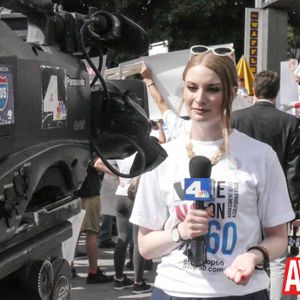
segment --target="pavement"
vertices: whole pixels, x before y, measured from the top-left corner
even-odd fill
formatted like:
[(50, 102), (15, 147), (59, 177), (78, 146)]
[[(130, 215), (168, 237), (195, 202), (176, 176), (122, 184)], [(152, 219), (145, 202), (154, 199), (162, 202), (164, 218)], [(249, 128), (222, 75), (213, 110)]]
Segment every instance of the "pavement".
[[(113, 289), (113, 282), (102, 284), (86, 284), (86, 279), (88, 272), (88, 262), (87, 257), (84, 252), (85, 252), (84, 238), (79, 240), (78, 251), (82, 254), (76, 257), (74, 261), (74, 265), (77, 273), (77, 277), (72, 280), (72, 300), (103, 300), (126, 299), (142, 299), (147, 300), (151, 298), (151, 293), (147, 293), (136, 295), (132, 293), (132, 289), (125, 289), (121, 291), (117, 291)], [(100, 253), (98, 261), (98, 264), (103, 272), (108, 275), (114, 275), (113, 255), (114, 249), (113, 248), (109, 249), (99, 249)], [(147, 281), (147, 283), (153, 285), (154, 280), (156, 272), (156, 267), (159, 260), (154, 260), (153, 269), (152, 271), (145, 270), (144, 277)], [(134, 275), (133, 271), (125, 270), (124, 272), (129, 278), (134, 279)], [(128, 260), (127, 257), (125, 264)]]
[[(113, 289), (113, 282), (102, 284), (86, 284), (86, 279), (88, 272), (88, 262), (87, 257), (85, 254), (85, 247), (84, 238), (81, 237), (77, 249), (81, 254), (75, 258), (74, 263), (77, 273), (77, 277), (72, 280), (72, 300), (104, 300), (127, 299), (136, 299), (151, 300), (151, 293), (145, 293), (137, 295), (133, 294), (131, 288), (118, 291)], [(108, 275), (114, 275), (113, 254), (115, 249), (111, 248), (112, 249), (100, 249), (98, 264), (103, 272)], [(153, 285), (156, 274), (156, 267), (160, 260), (156, 259), (153, 264), (153, 269), (150, 271), (145, 270), (144, 277), (147, 281), (147, 283)], [(134, 272), (125, 269), (124, 272), (129, 278), (134, 279)], [(297, 298), (292, 298), (300, 300), (299, 295)], [(129, 261), (128, 257), (125, 263)], [(113, 237), (114, 241), (117, 237)]]

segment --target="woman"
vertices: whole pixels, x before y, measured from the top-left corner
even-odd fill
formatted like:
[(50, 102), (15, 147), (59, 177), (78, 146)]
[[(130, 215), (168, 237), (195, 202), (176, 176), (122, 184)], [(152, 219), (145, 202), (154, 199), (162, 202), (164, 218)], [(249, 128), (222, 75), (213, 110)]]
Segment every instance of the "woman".
[[(191, 57), (183, 73), (184, 86), (183, 97), (187, 111), (192, 121), (191, 131), (164, 145), (168, 153), (167, 159), (157, 168), (141, 177), (140, 183), (131, 217), (131, 222), (140, 226), (139, 235), (139, 247), (141, 255), (147, 259), (162, 257), (161, 262), (158, 267), (152, 298), (156, 300), (173, 299), (228, 299), (261, 300), (268, 299), (267, 290), (269, 283), (268, 275), (261, 267), (265, 268), (269, 261), (279, 257), (287, 247), (287, 234), (286, 223), (295, 217), (291, 207), (284, 176), (275, 152), (267, 145), (229, 128), (231, 105), (237, 89), (237, 78), (235, 66), (230, 58), (210, 52)], [(206, 156), (213, 164), (211, 176), (214, 181), (214, 201), (207, 202), (205, 210), (198, 210), (194, 208), (191, 201), (181, 201), (174, 188), (176, 182), (182, 182), (184, 178), (189, 178), (189, 160), (196, 155)], [(188, 256), (188, 240), (206, 235), (207, 255), (207, 263), (199, 267), (191, 265)]]

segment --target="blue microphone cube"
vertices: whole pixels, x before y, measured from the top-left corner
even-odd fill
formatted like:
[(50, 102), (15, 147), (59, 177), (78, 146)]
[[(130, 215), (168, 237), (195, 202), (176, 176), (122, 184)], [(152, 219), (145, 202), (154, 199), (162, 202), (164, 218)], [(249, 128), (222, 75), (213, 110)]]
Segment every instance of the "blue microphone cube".
[(185, 178), (184, 181), (184, 200), (203, 201), (207, 201), (212, 200), (211, 193), (211, 179), (209, 178)]

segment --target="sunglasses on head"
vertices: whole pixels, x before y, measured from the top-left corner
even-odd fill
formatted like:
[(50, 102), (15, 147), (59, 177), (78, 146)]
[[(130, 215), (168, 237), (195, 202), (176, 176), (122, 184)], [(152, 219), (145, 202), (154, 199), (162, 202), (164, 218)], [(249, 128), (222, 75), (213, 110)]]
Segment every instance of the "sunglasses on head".
[(202, 45), (195, 45), (191, 47), (190, 50), (191, 55), (197, 55), (206, 53), (210, 51), (214, 52), (212, 53), (219, 56), (229, 56), (234, 53), (235, 50), (233, 48), (225, 46), (222, 46), (210, 47)]

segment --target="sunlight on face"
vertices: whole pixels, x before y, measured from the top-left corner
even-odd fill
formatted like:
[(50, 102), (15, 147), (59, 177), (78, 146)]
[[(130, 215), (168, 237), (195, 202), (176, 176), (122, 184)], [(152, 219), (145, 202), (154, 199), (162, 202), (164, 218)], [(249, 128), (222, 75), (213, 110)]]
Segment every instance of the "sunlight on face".
[(200, 122), (204, 122), (219, 121), (222, 113), (221, 108), (223, 100), (223, 92), (222, 83), (218, 75), (213, 71), (206, 67), (201, 65), (197, 65), (190, 68), (186, 75), (184, 85), (183, 98), (185, 102), (187, 112), (192, 120)]

